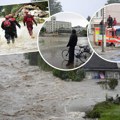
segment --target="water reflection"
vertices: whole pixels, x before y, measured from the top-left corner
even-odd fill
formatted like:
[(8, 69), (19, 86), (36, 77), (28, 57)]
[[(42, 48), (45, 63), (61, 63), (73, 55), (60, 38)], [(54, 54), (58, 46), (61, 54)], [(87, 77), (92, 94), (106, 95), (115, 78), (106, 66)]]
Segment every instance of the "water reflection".
[[(62, 58), (62, 51), (69, 48), (66, 47), (66, 46), (69, 40), (69, 37), (61, 37), (57, 36), (59, 37), (40, 37), (39, 40), (39, 48), (41, 53), (43, 57), (49, 64), (54, 66), (55, 67), (62, 69), (71, 69), (67, 67), (66, 66), (67, 62), (63, 60), (65, 59)], [(86, 37), (78, 37), (78, 41), (77, 45), (81, 46), (88, 45), (88, 41)], [(71, 68), (74, 68), (80, 66), (82, 64), (83, 64), (80, 60), (78, 64), (78, 61), (75, 57), (75, 62), (73, 67)]]

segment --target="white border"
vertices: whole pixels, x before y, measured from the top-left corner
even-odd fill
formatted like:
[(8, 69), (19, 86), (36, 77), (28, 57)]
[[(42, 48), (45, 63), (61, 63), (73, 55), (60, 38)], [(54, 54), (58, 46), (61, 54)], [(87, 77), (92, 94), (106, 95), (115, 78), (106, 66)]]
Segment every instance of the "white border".
[[(90, 40), (88, 36), (89, 36), (89, 32), (88, 34), (89, 29), (89, 25), (91, 25), (91, 22), (94, 17), (96, 14), (98, 12), (102, 9), (107, 7), (110, 6), (115, 5), (120, 5), (120, 3), (114, 3), (106, 5), (105, 5), (96, 11), (91, 18), (91, 19), (88, 25), (87, 31), (87, 35), (88, 41), (92, 49), (96, 55), (97, 55), (102, 59), (108, 62), (116, 63), (120, 63), (120, 61), (115, 61), (109, 60), (105, 58), (98, 54), (92, 46)], [(119, 6), (119, 7), (120, 7), (120, 6)]]
[[(37, 44), (40, 55), (45, 62), (50, 66), (55, 69), (63, 71), (70, 71), (75, 70), (84, 66), (92, 57), (94, 53), (93, 50), (91, 56), (89, 57), (87, 61), (78, 67), (70, 69), (64, 69), (56, 67), (50, 64), (43, 56), (40, 50), (39, 43), (39, 34), (38, 32), (38, 37)], [(76, 13), (72, 12), (59, 12), (51, 16), (45, 21), (43, 25), (44, 25), (46, 21), (48, 21), (51, 17), (56, 15), (57, 14), (67, 13), (71, 13), (76, 15), (79, 16), (87, 21), (84, 17)], [(86, 26), (88, 25), (87, 23)], [(42, 25), (41, 28), (43, 27)], [(41, 30), (40, 28), (40, 30), (39, 33)], [(87, 39), (88, 41), (88, 36)], [(88, 42), (89, 44), (89, 41)]]
[[(49, 3), (49, 0), (42, 0), (42, 1), (33, 1), (33, 2), (32, 1), (29, 1), (29, 2), (20, 2), (20, 3), (9, 3), (9, 4), (0, 4), (0, 6), (20, 5), (20, 4), (39, 3), (39, 2), (45, 2), (45, 1), (48, 1), (48, 3)], [(48, 4), (49, 5), (49, 4)]]
[[(3, 56), (10, 55), (23, 54), (35, 52), (39, 52), (38, 49), (37, 45), (36, 47), (36, 50), (29, 50), (24, 52), (24, 51), (19, 52), (19, 50), (16, 54), (16, 52), (14, 53), (10, 52), (12, 53), (7, 53), (7, 52), (3, 54), (0, 54), (0, 56), (1, 56), (5, 55)], [(49, 10), (48, 14), (49, 12), (49, 17), (46, 18), (47, 20), (50, 16), (50, 11), (49, 0), (44, 0), (45, 1), (41, 0), (43, 1), (37, 1), (25, 3), (21, 3), (17, 4), (15, 3), (16, 4), (12, 4), (6, 5), (8, 4), (4, 5), (0, 5), (0, 6), (4, 6), (17, 5), (26, 4), (33, 3), (37, 3), (46, 2), (47, 1), (48, 3), (48, 12)], [(37, 39), (39, 38), (36, 38), (36, 41), (37, 43)], [(44, 24), (44, 23), (45, 22), (41, 23)], [(39, 34), (39, 30), (38, 33), (37, 34)], [(39, 35), (35, 36), (37, 37)], [(41, 30), (41, 27), (40, 28)], [(0, 27), (0, 29), (1, 29), (1, 28)], [(2, 49), (1, 50), (2, 52)]]

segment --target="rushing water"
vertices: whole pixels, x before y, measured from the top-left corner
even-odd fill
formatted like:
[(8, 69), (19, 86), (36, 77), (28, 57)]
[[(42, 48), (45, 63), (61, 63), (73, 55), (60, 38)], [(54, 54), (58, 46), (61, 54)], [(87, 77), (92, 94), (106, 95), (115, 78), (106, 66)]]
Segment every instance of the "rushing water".
[[(0, 55), (3, 54), (1, 55), (5, 54), (3, 55), (8, 54), (23, 53), (32, 52), (30, 51), (34, 52), (32, 51), (38, 51), (37, 42), (37, 37), (39, 30), (40, 32), (40, 27), (43, 25), (41, 24), (36, 25), (38, 26), (34, 25), (33, 28), (33, 33), (35, 37), (34, 39), (31, 38), (29, 34), (26, 26), (24, 26), (22, 22), (20, 23), (21, 27), (20, 30), (17, 26), (18, 37), (19, 38), (15, 39), (15, 43), (13, 45), (12, 42), (8, 45), (6, 40), (4, 36), (5, 32), (4, 34), (4, 29), (3, 31), (1, 27), (0, 30)], [(4, 19), (5, 18), (0, 18), (0, 26), (1, 24)]]

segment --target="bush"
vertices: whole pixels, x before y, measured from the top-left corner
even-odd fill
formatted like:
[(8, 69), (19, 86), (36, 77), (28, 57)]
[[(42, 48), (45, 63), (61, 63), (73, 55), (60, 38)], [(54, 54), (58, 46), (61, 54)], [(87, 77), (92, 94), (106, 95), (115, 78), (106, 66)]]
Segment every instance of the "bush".
[(89, 118), (100, 118), (102, 113), (106, 110), (111, 109), (113, 105), (111, 102), (103, 101), (105, 102), (98, 103), (94, 106), (93, 110), (90, 111), (86, 113), (86, 117)]
[(81, 81), (85, 78), (85, 74), (83, 70), (81, 69), (82, 70), (68, 71), (69, 72), (57, 70), (54, 69), (53, 71), (53, 75), (62, 79), (63, 80), (69, 79), (73, 81)]
[(67, 72), (54, 69), (53, 71), (53, 75), (62, 79), (63, 80), (67, 79), (68, 77), (69, 79), (69, 74), (68, 76)]
[(76, 80), (74, 81), (80, 81), (84, 79), (85, 77), (85, 71), (82, 69), (78, 69), (76, 73)]
[(116, 79), (109, 79), (108, 84), (109, 88), (113, 90), (115, 89), (118, 84), (118, 80)]
[(54, 69), (46, 63), (38, 53), (37, 65), (43, 70), (46, 71), (52, 71)]
[(96, 118), (100, 118), (100, 112), (96, 110), (95, 112), (95, 110), (93, 111), (88, 112), (86, 117), (90, 118), (94, 118), (92, 119)]
[(18, 22), (22, 22), (23, 20), (23, 16), (18, 16), (20, 17), (16, 17), (16, 19)]

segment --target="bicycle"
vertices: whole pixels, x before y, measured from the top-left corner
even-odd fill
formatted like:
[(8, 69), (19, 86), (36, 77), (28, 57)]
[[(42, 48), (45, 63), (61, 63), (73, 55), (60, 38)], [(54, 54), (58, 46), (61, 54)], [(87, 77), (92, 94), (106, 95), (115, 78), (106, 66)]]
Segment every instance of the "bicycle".
[[(85, 63), (90, 56), (92, 54), (89, 46), (87, 45), (83, 46), (76, 46), (75, 49), (74, 55), (77, 61), (79, 60), (83, 63)], [(69, 49), (64, 49), (62, 52), (62, 58), (66, 61), (70, 60), (69, 59)]]

